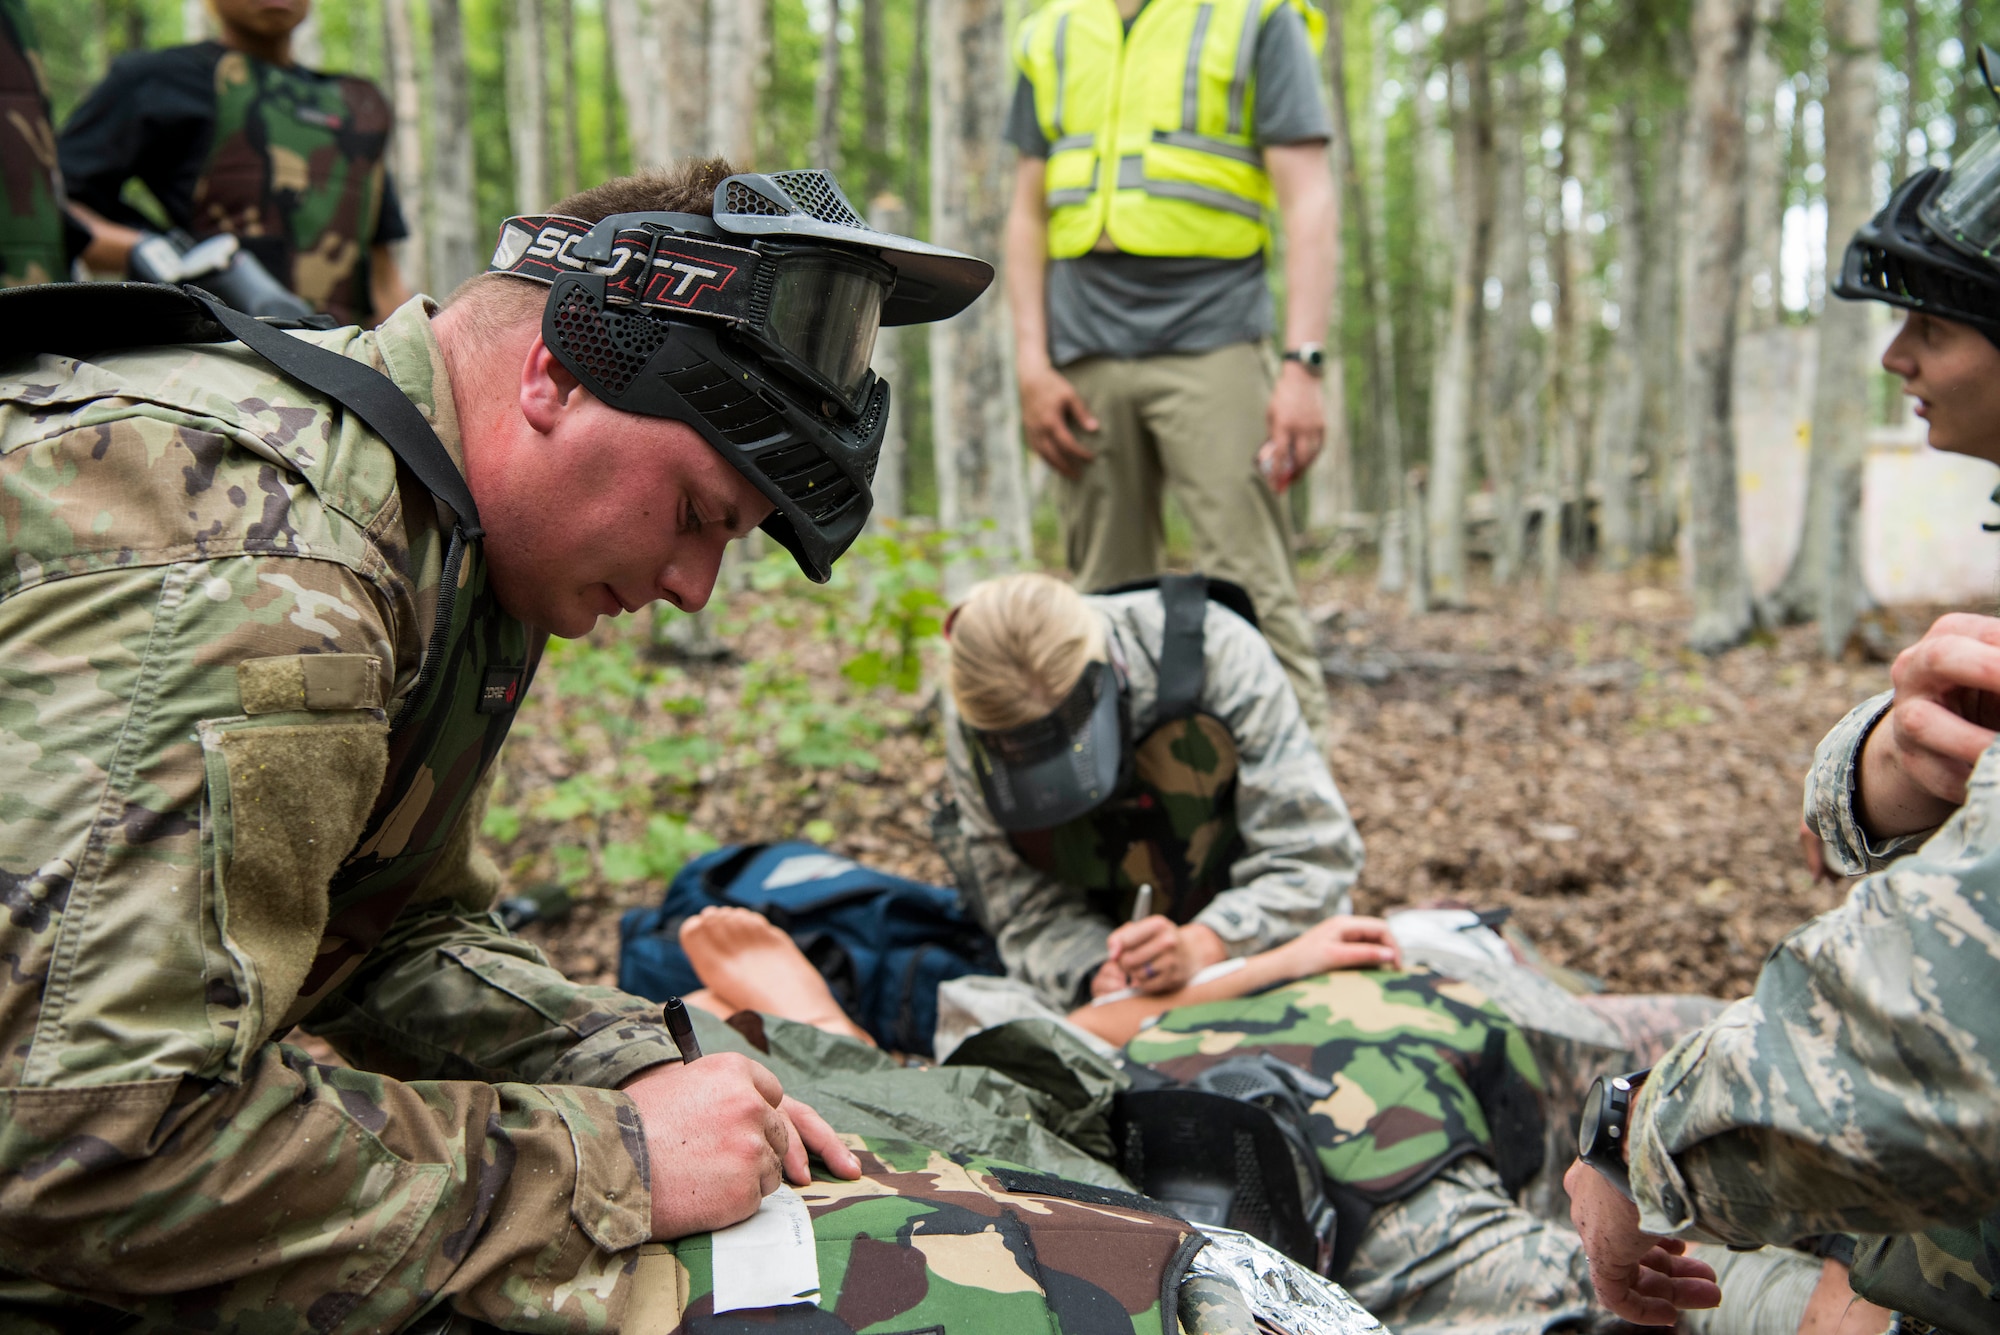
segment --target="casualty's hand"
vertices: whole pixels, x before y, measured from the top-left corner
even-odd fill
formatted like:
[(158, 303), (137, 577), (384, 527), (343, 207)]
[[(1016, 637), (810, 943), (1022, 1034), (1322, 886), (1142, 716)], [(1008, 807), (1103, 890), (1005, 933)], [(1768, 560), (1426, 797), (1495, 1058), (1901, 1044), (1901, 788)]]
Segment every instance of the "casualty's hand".
[(1896, 698), (1887, 716), (1874, 727), (1864, 748), (1858, 777), (1857, 814), (1872, 835), (1885, 839), (1941, 825), (1962, 803), (1973, 766), (2000, 729), (2000, 618), (1957, 613), (1939, 618), (1921, 640), (1902, 652), (1891, 669)]
[(1198, 923), (1179, 927), (1163, 915), (1153, 915), (1115, 929), (1109, 936), (1110, 963), (1122, 970), (1130, 986), (1145, 994), (1162, 994), (1183, 988), (1201, 969), (1227, 958), (1227, 949), (1212, 930)]
[(1075, 439), (1073, 426), (1090, 433), (1099, 430), (1099, 423), (1069, 380), (1053, 367), (1025, 368), (1019, 374), (1023, 426), (1030, 448), (1059, 474), (1073, 481), (1081, 476), (1083, 467), (1093, 460), (1095, 452)]
[(665, 1064), (649, 1068), (620, 1088), (633, 1099), (645, 1136), (651, 1166), (653, 1238), (668, 1240), (737, 1223), (755, 1213), (760, 1201), (786, 1179), (800, 1185), (810, 1180), (807, 1152), (817, 1153), (835, 1175), (858, 1178), (861, 1165), (817, 1112), (784, 1094), (776, 1075), (737, 1053), (716, 1053), (687, 1064)]
[(1323, 920), (1292, 941), (1275, 948), (1293, 977), (1305, 977), (1343, 969), (1393, 969), (1401, 967), (1400, 949), (1387, 921), (1376, 917), (1343, 915)]
[(1258, 466), (1274, 491), (1281, 494), (1311, 467), (1323, 448), (1326, 424), (1321, 382), (1296, 362), (1284, 362), (1267, 407), (1267, 441), (1259, 450)]
[(1092, 978), (1090, 991), (1093, 998), (1102, 997), (1126, 990), (1131, 987), (1131, 983), (1124, 971), (1117, 963), (1108, 960), (1098, 968)]
[(1637, 1207), (1591, 1166), (1577, 1159), (1567, 1172), (1563, 1183), (1571, 1199), (1571, 1215), (1590, 1263), (1591, 1278), (1598, 1300), (1612, 1313), (1642, 1326), (1674, 1326), (1681, 1310), (1716, 1307), (1721, 1297), (1714, 1270), (1705, 1263), (1685, 1256), (1686, 1242), (1641, 1232)]

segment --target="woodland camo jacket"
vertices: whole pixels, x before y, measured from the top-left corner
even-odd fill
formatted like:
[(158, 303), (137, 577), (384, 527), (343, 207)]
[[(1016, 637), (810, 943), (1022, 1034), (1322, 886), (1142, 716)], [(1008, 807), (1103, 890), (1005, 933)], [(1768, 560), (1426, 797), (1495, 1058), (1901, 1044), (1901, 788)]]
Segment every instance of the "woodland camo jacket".
[[(477, 801), (448, 854), (355, 974), (307, 1022), (364, 1070), (325, 1067), (277, 1040), (326, 921), (328, 880), (376, 798), (382, 733), (414, 682), (444, 563), (437, 510), (356, 418), (292, 386), (239, 346), (159, 348), (81, 363), (49, 356), (0, 369), (0, 1328), (91, 1326), (58, 1288), (140, 1314), (149, 1327), (340, 1331), (393, 1329), (438, 1299), (520, 1330), (583, 1331), (615, 1326), (628, 1293), (624, 1275), (650, 1229), (649, 1167), (631, 1101), (612, 1087), (676, 1052), (636, 998), (570, 983), (487, 914), (498, 875), (471, 846)], [(458, 429), (441, 353), (421, 301), (404, 306), (374, 335), (346, 329), (312, 339), (386, 371), (458, 454)], [(284, 703), (253, 703), (245, 662), (360, 665)], [(211, 800), (227, 734), (232, 800)]]
[(1862, 876), (1843, 906), (1799, 928), (1777, 947), (1762, 969), (1753, 993), (1680, 1042), (1654, 1069), (1635, 1108), (1631, 1175), (1646, 1229), (1739, 1244), (1778, 1243), (1826, 1233), (1901, 1234), (1974, 1221), (2000, 1204), (2000, 852), (2000, 747), (1988, 749), (1973, 773), (1964, 807), (1935, 832), (1884, 844), (1871, 843), (1854, 817), (1853, 781), (1862, 742), (1888, 705), (1887, 695), (1854, 709), (1821, 743), (1807, 784), (1804, 813), (1838, 871)]
[[(1350, 912), (1351, 890), (1364, 861), (1361, 837), (1303, 720), (1285, 673), (1263, 636), (1237, 615), (1211, 602), (1204, 621), (1204, 682), (1197, 709), (1224, 723), (1239, 752), (1234, 816), (1245, 848), (1229, 870), (1229, 886), (1193, 919), (1213, 930), (1234, 957), (1253, 954), (1291, 939), (1327, 916)], [(1028, 982), (1057, 1007), (1069, 1008), (1107, 955), (1106, 938), (1115, 924), (1090, 909), (1082, 892), (1025, 863), (988, 812), (954, 712), (946, 726), (950, 781), (963, 827), (962, 873), (972, 876), (977, 910), (995, 933), (1008, 975)], [(1143, 737), (1156, 726), (1160, 650), (1165, 635), (1161, 597), (1153, 591), (1089, 598), (1105, 618), (1111, 652), (1125, 670), (1133, 737)]]

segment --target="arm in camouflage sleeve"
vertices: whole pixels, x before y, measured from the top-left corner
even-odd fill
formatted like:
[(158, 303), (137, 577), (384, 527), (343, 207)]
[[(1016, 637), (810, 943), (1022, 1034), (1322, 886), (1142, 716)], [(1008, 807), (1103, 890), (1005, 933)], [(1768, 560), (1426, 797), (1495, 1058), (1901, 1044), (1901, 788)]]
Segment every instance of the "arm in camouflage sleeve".
[[(411, 1082), (318, 1067), (268, 1038), (302, 981), (327, 913), (327, 881), (371, 809), (385, 758), (382, 678), (393, 641), (372, 580), (335, 561), (184, 551), (178, 561), (83, 572), (18, 559), (0, 610), (0, 878), (6, 970), (0, 970), (0, 1266), (175, 1324), (348, 1331), (395, 1327), (437, 1295), (517, 1329), (584, 1330), (616, 1320), (618, 1273), (651, 1228), (646, 1151), (630, 1099), (612, 1091), (514, 1084)], [(351, 672), (338, 702), (245, 715), (239, 664), (298, 665), (302, 654)], [(142, 449), (157, 426), (115, 422), (103, 436), (115, 449)], [(14, 520), (9, 491), (46, 481), (16, 471), (0, 489), (0, 515)], [(78, 496), (86, 523), (104, 499)]]
[(1929, 831), (1882, 840), (1873, 839), (1861, 824), (1855, 807), (1862, 751), (1877, 724), (1885, 718), (1894, 699), (1894, 692), (1884, 692), (1850, 711), (1819, 743), (1805, 786), (1804, 819), (1808, 828), (1823, 842), (1830, 867), (1840, 875), (1854, 876), (1881, 869), (1904, 853), (1921, 845)]
[(1106, 940), (1114, 924), (1090, 910), (1081, 892), (1032, 867), (1019, 856), (988, 811), (953, 709), (947, 694), (945, 727), (949, 780), (960, 813), (964, 860), (976, 883), (970, 889), (982, 921), (995, 936), (1007, 976), (1027, 982), (1058, 1010), (1066, 1010), (1086, 999), (1089, 980), (1108, 955)]
[(1238, 748), (1236, 819), (1246, 852), (1231, 866), (1232, 889), (1221, 894), (1195, 919), (1220, 936), (1231, 956), (1247, 955), (1284, 943), (1326, 917), (1351, 912), (1351, 889), (1361, 869), (1364, 855), (1360, 835), (1306, 726), (1282, 666), (1262, 636), (1234, 614), (1211, 605), (1205, 621), (1205, 681), (1200, 707), (1226, 724)]
[(1975, 769), (1964, 806), (1917, 852), (1858, 883), (1844, 906), (1806, 925), (1781, 944), (1763, 968), (1754, 993), (1678, 1044), (1656, 1068), (1635, 1109), (1630, 1165), (1645, 1229), (1736, 1243), (1778, 1243), (1829, 1232), (1897, 1234), (1978, 1218), (2000, 1204), (2000, 1045), (2000, 928), (2000, 749), (1991, 749)]

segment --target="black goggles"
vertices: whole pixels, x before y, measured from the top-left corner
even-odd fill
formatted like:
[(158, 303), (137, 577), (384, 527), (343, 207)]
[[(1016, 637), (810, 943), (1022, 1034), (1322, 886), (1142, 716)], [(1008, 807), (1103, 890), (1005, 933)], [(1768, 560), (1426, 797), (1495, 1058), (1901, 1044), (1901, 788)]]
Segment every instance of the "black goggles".
[(1115, 669), (1103, 661), (1090, 662), (1073, 688), (1049, 715), (1012, 729), (988, 731), (961, 725), (990, 812), (1003, 831), (1047, 830), (1088, 813), (1114, 796), (1120, 781), (1123, 752), (1122, 691)]
[(765, 238), (726, 241), (698, 233), (720, 231), (711, 220), (692, 214), (621, 215), (602, 225), (560, 215), (525, 215), (506, 221), (490, 270), (553, 283), (560, 277), (590, 275), (604, 279), (604, 304), (679, 321), (695, 320), (728, 331), (812, 398), (830, 397), (837, 410), (856, 418), (866, 413), (874, 378), (870, 364), (885, 302), (897, 280), (892, 266), (859, 250)]

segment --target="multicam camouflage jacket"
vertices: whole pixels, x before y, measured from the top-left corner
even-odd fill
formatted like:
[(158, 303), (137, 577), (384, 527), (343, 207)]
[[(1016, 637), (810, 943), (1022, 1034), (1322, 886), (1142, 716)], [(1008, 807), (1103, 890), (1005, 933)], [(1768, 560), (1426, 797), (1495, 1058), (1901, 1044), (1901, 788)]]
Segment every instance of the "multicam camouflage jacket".
[(1974, 770), (1963, 807), (1910, 854), (1870, 843), (1853, 815), (1853, 779), (1861, 741), (1884, 705), (1878, 699), (1853, 712), (1822, 744), (1805, 794), (1808, 819), (1849, 871), (1878, 866), (1855, 885), (1844, 905), (1796, 930), (1768, 958), (1753, 993), (1678, 1044), (1656, 1066), (1635, 1107), (1630, 1168), (1644, 1223), (1651, 1230), (1740, 1244), (1779, 1243), (1826, 1233), (1901, 1234), (1974, 1223), (2000, 1206), (2000, 1008), (2000, 760), (2000, 747), (1988, 749)]
[[(615, 1324), (627, 1287), (616, 1281), (650, 1231), (649, 1167), (630, 1101), (612, 1087), (677, 1053), (637, 998), (571, 984), (486, 914), (498, 875), (470, 846), (479, 803), (462, 813), (435, 869), (355, 971), (331, 979), (307, 1022), (365, 1070), (325, 1069), (277, 1040), (330, 954), (329, 890), (371, 820), (384, 836), (352, 857), (394, 857), (432, 806), (420, 800), (373, 818), (391, 718), (414, 688), (445, 565), (443, 527), (430, 497), (399, 487), (396, 458), (351, 415), (294, 387), (240, 347), (151, 349), (80, 363), (48, 356), (0, 370), (0, 933), (0, 1326), (101, 1324), (104, 1306), (77, 1315), (78, 1295), (176, 1328), (390, 1330), (436, 1300), (515, 1329), (588, 1330)], [(448, 451), (459, 447), (452, 397), (424, 305), (411, 302), (373, 335), (341, 330), (313, 340), (383, 370), (429, 417)]]
[(4, 184), (5, 201), (0, 201), (0, 284), (45, 283), (67, 278), (62, 189), (44, 76), (33, 21), (25, 0), (0, 0), (0, 183)]
[[(1195, 722), (1219, 723), (1235, 747), (1234, 818), (1237, 853), (1226, 869), (1227, 887), (1192, 919), (1214, 930), (1234, 956), (1252, 954), (1288, 940), (1328, 915), (1349, 912), (1351, 888), (1364, 862), (1360, 835), (1309, 732), (1282, 668), (1263, 636), (1237, 615), (1211, 603), (1204, 621), (1205, 677)], [(994, 931), (1008, 974), (1030, 983), (1058, 1008), (1073, 1006), (1106, 956), (1105, 941), (1115, 922), (1082, 888), (1030, 865), (988, 812), (956, 719), (948, 707), (946, 733), (952, 793), (959, 809), (963, 841), (952, 860), (984, 922)], [(1143, 740), (1157, 728), (1159, 661), (1164, 629), (1161, 597), (1152, 591), (1090, 598), (1106, 619), (1110, 651), (1126, 674), (1132, 736)]]

